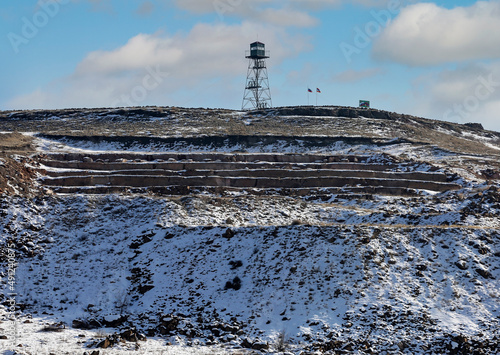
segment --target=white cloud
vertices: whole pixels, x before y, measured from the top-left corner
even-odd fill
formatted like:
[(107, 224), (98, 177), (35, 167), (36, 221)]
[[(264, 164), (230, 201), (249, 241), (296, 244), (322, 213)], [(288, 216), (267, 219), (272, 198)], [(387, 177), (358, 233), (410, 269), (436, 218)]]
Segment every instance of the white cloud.
[(75, 76), (86, 76), (90, 74), (109, 75), (122, 74), (128, 71), (140, 70), (147, 66), (159, 65), (172, 71), (179, 75), (197, 78), (204, 76), (212, 77), (237, 74), (241, 74), (241, 62), (249, 43), (253, 41), (258, 30), (265, 40), (267, 48), (272, 50), (273, 63), (279, 62), (285, 58), (309, 47), (305, 38), (293, 38), (283, 30), (270, 26), (264, 27), (246, 22), (240, 25), (229, 25), (219, 24), (215, 25), (203, 24), (196, 25), (187, 35), (163, 36), (159, 34), (152, 35), (146, 34), (140, 34), (129, 40), (127, 44), (113, 51), (98, 51), (90, 53), (78, 66), (75, 72)]
[(461, 123), (472, 122), (481, 122), (486, 129), (500, 131), (500, 61), (496, 63), (467, 65), (454, 70), (448, 70), (420, 77), (415, 83), (413, 90), (414, 99), (412, 113), (428, 117)]
[(283, 27), (293, 26), (298, 27), (310, 27), (314, 26), (319, 22), (317, 20), (306, 13), (290, 9), (275, 9), (269, 8), (261, 11), (255, 19), (262, 22), (280, 26)]
[[(198, 95), (198, 101), (210, 102), (210, 105), (233, 106), (226, 102), (212, 101), (208, 98), (218, 95), (216, 91), (234, 95), (240, 100), (243, 94), (244, 77), (247, 67), (247, 61), (244, 56), (249, 44), (254, 40), (257, 32), (265, 39), (267, 49), (271, 50), (271, 57), (268, 61), (271, 78), (272, 68), (291, 56), (310, 49), (307, 38), (296, 35), (292, 36), (280, 27), (257, 25), (248, 21), (238, 25), (210, 24), (197, 24), (189, 33), (170, 36), (159, 34), (140, 34), (132, 38), (123, 46), (111, 51), (96, 51), (88, 54), (77, 66), (73, 74), (27, 95), (13, 99), (7, 106), (19, 108), (88, 107), (121, 105), (122, 106), (151, 104), (166, 105), (183, 105), (182, 91), (185, 96)], [(242, 81), (236, 90), (232, 90), (226, 85), (239, 76)], [(203, 88), (212, 88), (205, 92)], [(123, 98), (132, 96), (132, 100)]]
[(295, 9), (299, 8), (306, 9), (316, 9), (323, 8), (327, 6), (335, 6), (341, 3), (343, 0), (290, 0), (286, 1), (280, 0), (175, 0), (177, 7), (195, 13), (210, 13), (223, 11), (228, 14), (231, 13), (242, 16), (254, 16), (254, 14), (265, 9), (272, 8), (286, 8)]
[(223, 20), (227, 17), (237, 17), (242, 19), (288, 27), (309, 27), (317, 25), (318, 21), (315, 17), (311, 16), (310, 11), (317, 11), (329, 8), (337, 7), (344, 3), (350, 3), (359, 4), (369, 7), (380, 7), (386, 5), (390, 0), (175, 0), (176, 7), (198, 14), (207, 14), (212, 13), (218, 15), (219, 19)]
[(396, 19), (387, 26), (374, 44), (373, 51), (375, 58), (392, 61), (414, 66), (436, 65), (442, 63), (484, 59), (495, 59), (500, 58), (500, 37), (496, 35), (500, 32), (500, 1), (493, 0), (491, 1), (480, 1), (469, 7), (457, 7), (453, 9), (446, 9), (438, 6), (433, 3), (421, 3), (409, 6), (403, 9)]

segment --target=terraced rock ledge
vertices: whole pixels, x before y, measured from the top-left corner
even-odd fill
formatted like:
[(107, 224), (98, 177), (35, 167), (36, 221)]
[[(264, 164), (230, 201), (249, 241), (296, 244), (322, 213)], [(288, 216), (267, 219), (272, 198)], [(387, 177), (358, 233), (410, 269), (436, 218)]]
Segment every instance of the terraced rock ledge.
[(252, 154), (190, 153), (128, 154), (124, 153), (88, 155), (71, 153), (73, 154), (52, 154), (44, 156), (41, 163), (48, 168), (46, 177), (41, 180), (44, 185), (49, 186), (56, 192), (75, 192), (98, 193), (125, 191), (130, 188), (152, 188), (152, 191), (175, 194), (182, 194), (214, 188), (234, 190), (263, 191), (284, 189), (289, 194), (319, 193), (346, 192), (355, 188), (357, 192), (366, 191), (376, 194), (411, 195), (418, 189), (439, 192), (459, 189), (460, 185), (451, 181), (454, 179), (435, 168), (430, 171), (412, 171), (414, 167), (409, 163), (398, 162), (386, 156), (383, 163), (370, 162), (370, 156), (355, 156), (300, 154)]

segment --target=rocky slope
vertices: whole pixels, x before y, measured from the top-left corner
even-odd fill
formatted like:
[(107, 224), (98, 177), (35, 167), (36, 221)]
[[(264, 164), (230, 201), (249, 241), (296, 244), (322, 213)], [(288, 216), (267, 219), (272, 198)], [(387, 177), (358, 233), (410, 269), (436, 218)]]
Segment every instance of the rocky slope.
[[(434, 354), (498, 354), (500, 309), (500, 184), (499, 177), (500, 135), (473, 125), (459, 125), (374, 110), (301, 107), (243, 113), (226, 110), (158, 108), (1, 112), (2, 129), (26, 136), (3, 135), (2, 186), (0, 217), (0, 246), (2, 278), (0, 348), (7, 354), (41, 354), (126, 353), (133, 350), (145, 353), (227, 353)], [(317, 181), (321, 175), (326, 186), (306, 186), (299, 181)], [(260, 182), (255, 185), (241, 184), (242, 176)], [(387, 181), (406, 181), (402, 190)]]

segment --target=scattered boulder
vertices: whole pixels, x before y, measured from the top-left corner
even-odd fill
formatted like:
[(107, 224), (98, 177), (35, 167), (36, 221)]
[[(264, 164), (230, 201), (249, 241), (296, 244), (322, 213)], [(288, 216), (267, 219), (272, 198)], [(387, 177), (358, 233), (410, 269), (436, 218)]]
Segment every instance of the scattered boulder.
[(468, 266), (467, 262), (463, 260), (458, 260), (460, 261), (455, 262), (455, 264), (459, 269), (463, 270), (467, 270), (468, 268)]
[(105, 349), (110, 348), (119, 343), (132, 342), (145, 341), (147, 340), (145, 335), (137, 332), (136, 328), (130, 328), (120, 333), (116, 333), (109, 335), (104, 339), (96, 344), (95, 347)]
[(131, 342), (146, 341), (146, 337), (143, 333), (138, 333), (136, 329), (134, 328), (130, 328), (120, 333), (121, 338), (127, 341)]
[(106, 349), (112, 347), (113, 345), (117, 343), (112, 337), (106, 337), (106, 338), (97, 344), (96, 347)]
[(263, 341), (258, 341), (254, 343), (251, 348), (255, 350), (262, 351), (268, 350), (269, 348), (269, 344)]
[(253, 343), (248, 337), (244, 337), (246, 338), (243, 338), (240, 345), (244, 348), (251, 349), (252, 349)]
[(75, 319), (72, 323), (72, 327), (76, 329), (81, 329), (86, 330), (95, 329), (99, 328), (103, 326), (102, 323), (94, 319), (90, 320)]
[(156, 233), (152, 232), (140, 236), (133, 240), (129, 247), (132, 249), (137, 249), (144, 244), (151, 242), (153, 240), (152, 237), (156, 235), (154, 234)]
[(41, 329), (41, 332), (63, 332), (66, 327), (64, 323), (60, 322), (61, 323), (57, 323), (51, 324), (46, 326)]
[(160, 325), (158, 326), (158, 330), (161, 335), (170, 335), (174, 334), (178, 327), (181, 320), (182, 319), (178, 317), (170, 314), (162, 317), (161, 316)]
[(493, 275), (488, 270), (480, 268), (476, 268), (476, 272), (482, 276), (483, 278), (488, 279), (494, 279)]
[(115, 328), (123, 325), (128, 320), (128, 316), (120, 316), (119, 318), (113, 319), (107, 319), (103, 317), (96, 319), (75, 319), (72, 323), (72, 327), (76, 329), (82, 329), (87, 330), (100, 328), (105, 327)]
[(225, 233), (221, 236), (227, 239), (230, 239), (234, 237), (235, 233), (229, 228), (224, 232)]
[(239, 290), (241, 287), (241, 279), (237, 276), (231, 281), (226, 282), (224, 289), (226, 290), (230, 289)]
[(242, 266), (243, 264), (241, 260), (236, 260), (238, 261), (231, 261), (230, 260), (229, 265), (231, 265), (231, 269), (233, 270)]

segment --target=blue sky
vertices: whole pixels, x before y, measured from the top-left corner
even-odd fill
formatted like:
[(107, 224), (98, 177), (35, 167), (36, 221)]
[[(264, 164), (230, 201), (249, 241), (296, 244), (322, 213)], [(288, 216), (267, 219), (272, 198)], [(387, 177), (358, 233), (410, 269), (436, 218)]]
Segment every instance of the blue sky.
[[(500, 131), (500, 1), (438, 1), (420, 2), (413, 0), (103, 0), (19, 0), (0, 2), (1, 66), (0, 109), (137, 106), (145, 105), (241, 108), (248, 62), (244, 57), (250, 43), (258, 39), (271, 51), (268, 68), (274, 106), (307, 104), (307, 88), (321, 88), (317, 104), (356, 106), (360, 99), (371, 100), (372, 107), (461, 123), (480, 122), (488, 129)], [(310, 95), (311, 103), (315, 103), (315, 95)]]

